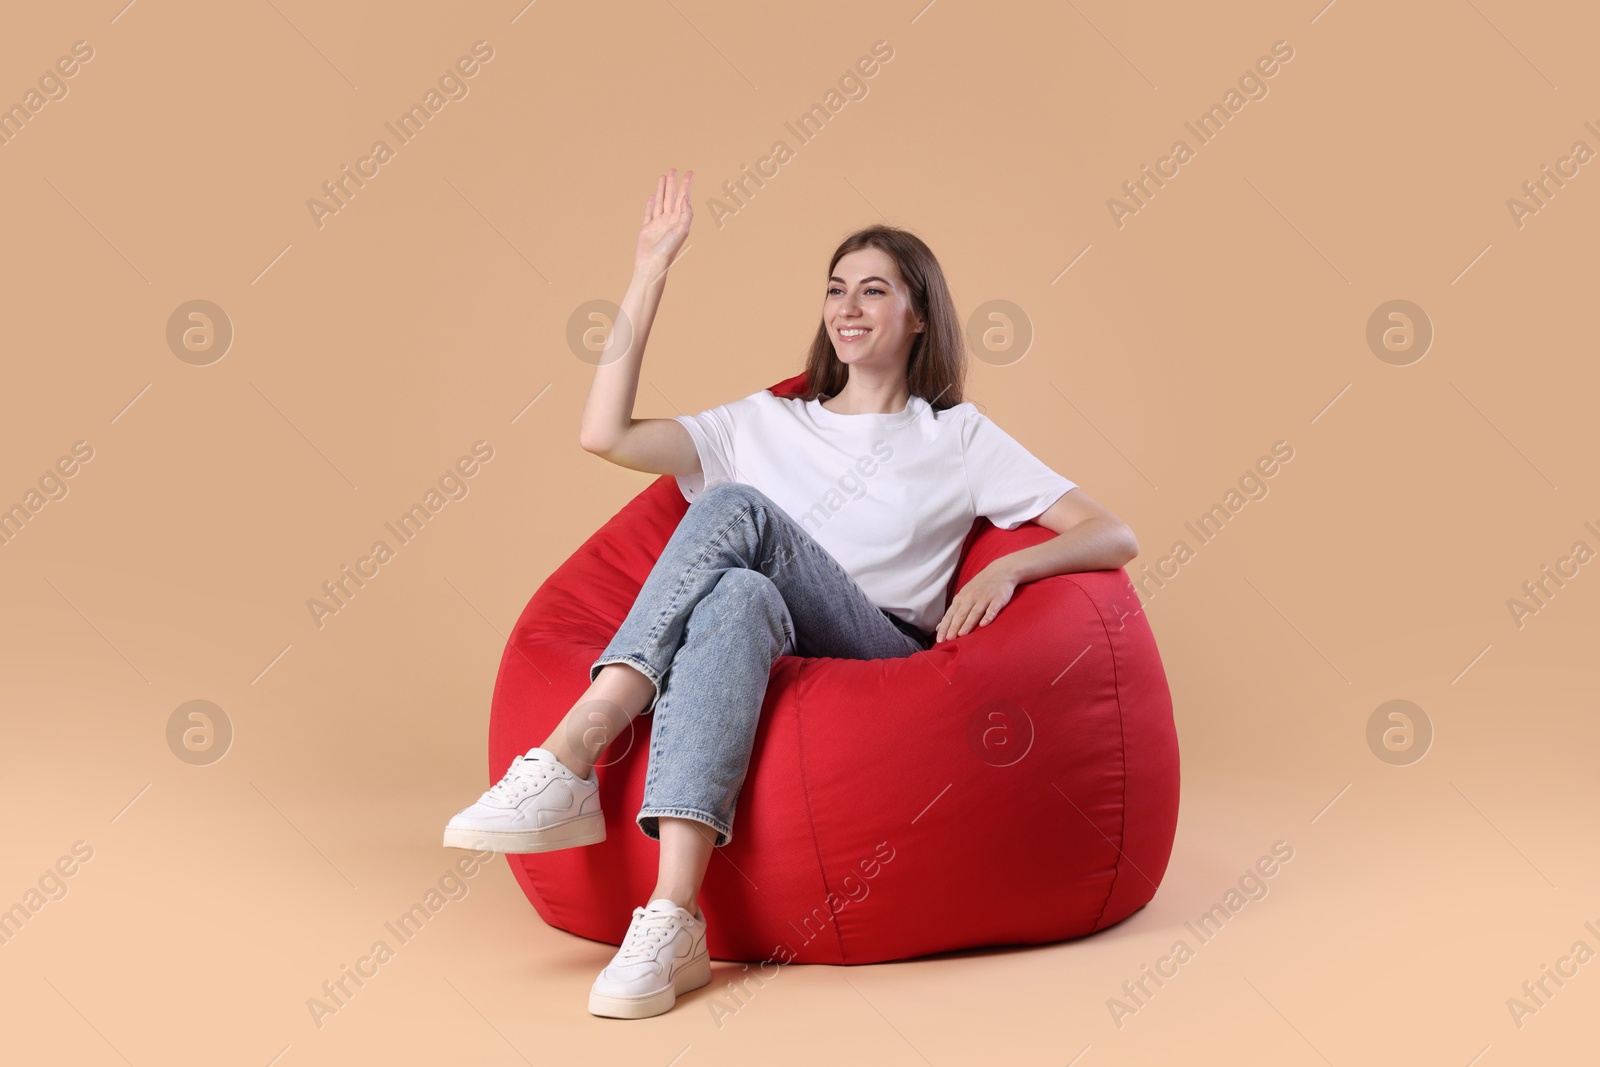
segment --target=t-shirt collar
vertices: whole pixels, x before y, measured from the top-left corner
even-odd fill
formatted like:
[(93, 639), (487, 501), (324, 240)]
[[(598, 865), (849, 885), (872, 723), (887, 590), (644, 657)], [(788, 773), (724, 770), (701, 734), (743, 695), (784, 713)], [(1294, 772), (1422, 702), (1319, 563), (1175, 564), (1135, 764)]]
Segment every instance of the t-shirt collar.
[(915, 394), (911, 394), (904, 409), (900, 412), (882, 413), (840, 414), (824, 407), (821, 401), (832, 397), (817, 397), (806, 403), (814, 420), (820, 424), (838, 427), (891, 428), (905, 424), (919, 417), (928, 406), (927, 401)]

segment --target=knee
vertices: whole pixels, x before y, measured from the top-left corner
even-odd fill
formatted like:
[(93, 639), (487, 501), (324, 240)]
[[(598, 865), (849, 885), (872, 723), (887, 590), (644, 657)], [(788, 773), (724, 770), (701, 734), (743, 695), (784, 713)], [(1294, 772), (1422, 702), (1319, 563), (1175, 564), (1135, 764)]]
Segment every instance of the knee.
[(782, 597), (773, 581), (762, 572), (746, 568), (731, 568), (724, 571), (708, 595), (734, 604), (767, 605), (782, 604)]
[(772, 504), (771, 500), (759, 490), (746, 483), (735, 481), (722, 481), (709, 486), (700, 493), (689, 507), (704, 510), (727, 508), (743, 508), (753, 504)]
[(751, 625), (752, 619), (765, 622), (771, 631), (781, 636), (791, 632), (792, 624), (786, 603), (774, 582), (762, 572), (746, 568), (730, 568), (724, 572), (702, 602), (719, 619), (742, 628)]

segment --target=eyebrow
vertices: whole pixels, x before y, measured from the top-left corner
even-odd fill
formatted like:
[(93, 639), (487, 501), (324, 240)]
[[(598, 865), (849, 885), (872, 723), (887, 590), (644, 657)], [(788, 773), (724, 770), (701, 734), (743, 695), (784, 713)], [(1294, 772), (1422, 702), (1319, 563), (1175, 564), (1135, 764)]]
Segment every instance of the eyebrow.
[[(880, 282), (893, 288), (893, 283), (881, 277), (875, 276), (870, 276), (860, 280), (862, 284), (874, 281)], [(848, 284), (842, 279), (836, 276), (829, 278), (829, 282), (838, 282), (842, 284)]]

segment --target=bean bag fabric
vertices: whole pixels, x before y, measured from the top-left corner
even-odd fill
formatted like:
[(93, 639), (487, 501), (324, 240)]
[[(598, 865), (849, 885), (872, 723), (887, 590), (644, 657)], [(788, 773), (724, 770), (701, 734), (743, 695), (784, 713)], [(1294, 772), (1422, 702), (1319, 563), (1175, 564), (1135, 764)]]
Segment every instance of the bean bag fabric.
[[(701, 896), (712, 957), (727, 960), (860, 964), (981, 946), (1048, 943), (1092, 933), (1126, 918), (1152, 898), (1168, 864), (1178, 812), (1179, 760), (1168, 685), (1151, 630), (1124, 570), (1057, 575), (1023, 585), (991, 624), (907, 658), (866, 661), (785, 656), (775, 664), (735, 817), (737, 835), (711, 857)], [(535, 592), (507, 641), (492, 699), (488, 781), (498, 781), (515, 755), (541, 743), (588, 686), (588, 670), (626, 616), (658, 555), (688, 507), (670, 475), (651, 484), (584, 543)], [(616, 946), (655, 882), (659, 846), (637, 828), (653, 719), (645, 715), (600, 757), (600, 794), (608, 828), (604, 843), (507, 858), (520, 885), (546, 924)], [(951, 594), (995, 558), (1049, 539), (1052, 532), (1031, 522), (1009, 532), (979, 518), (966, 540)], [(778, 396), (798, 393), (805, 381), (800, 375), (770, 387)]]

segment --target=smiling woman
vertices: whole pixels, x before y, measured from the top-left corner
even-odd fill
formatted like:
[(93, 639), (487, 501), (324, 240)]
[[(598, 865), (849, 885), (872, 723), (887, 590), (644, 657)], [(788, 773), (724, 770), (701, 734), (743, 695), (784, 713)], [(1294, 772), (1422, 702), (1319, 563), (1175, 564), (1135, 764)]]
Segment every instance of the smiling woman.
[[(940, 264), (923, 240), (905, 229), (875, 225), (845, 237), (826, 265), (820, 313), (803, 374), (740, 399), (670, 420), (633, 417), (645, 343), (670, 269), (684, 246), (691, 222), (690, 177), (664, 176), (647, 202), (621, 318), (634, 328), (612, 333), (600, 355), (578, 432), (581, 448), (626, 468), (673, 476), (688, 507), (662, 549), (647, 548), (655, 562), (619, 626), (607, 620), (610, 641), (589, 667), (589, 686), (540, 745), (514, 757), (497, 784), (447, 822), (444, 844), (531, 854), (606, 841), (598, 755), (642, 715), (653, 716), (637, 828), (660, 845), (657, 883), (634, 913), (618, 952), (592, 985), (588, 1010), (597, 1015), (640, 1019), (670, 1010), (679, 995), (710, 982), (708, 925), (697, 903), (713, 848), (728, 845), (776, 662), (787, 656), (838, 662), (872, 661), (876, 678), (899, 673), (893, 666), (992, 622), (1020, 584), (1071, 571), (1116, 570), (1138, 551), (1130, 529), (963, 399), (966, 356), (960, 319)], [(995, 557), (957, 582), (963, 554), (981, 518), (1008, 532), (1035, 521), (1057, 536)], [(983, 666), (980, 640), (964, 661), (974, 688), (1013, 683), (1016, 664)], [(615, 580), (590, 583), (603, 602)], [(822, 706), (843, 695), (824, 685)], [(558, 624), (565, 631), (582, 625), (575, 616)], [(1103, 896), (1094, 914), (1112, 915)], [(1017, 625), (1044, 633), (1023, 615)], [(767, 847), (786, 849), (782, 832)]]

